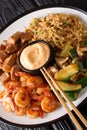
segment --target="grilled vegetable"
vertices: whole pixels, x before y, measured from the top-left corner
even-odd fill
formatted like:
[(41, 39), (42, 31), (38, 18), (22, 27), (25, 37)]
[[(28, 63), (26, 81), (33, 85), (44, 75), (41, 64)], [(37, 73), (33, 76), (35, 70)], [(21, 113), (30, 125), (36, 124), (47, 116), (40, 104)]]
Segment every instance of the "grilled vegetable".
[(82, 78), (75, 83), (77, 84), (81, 84), (83, 86), (81, 87), (86, 87), (87, 85), (87, 77), (84, 77)]
[(72, 58), (76, 58), (77, 56), (76, 48), (74, 48), (70, 50), (69, 54), (71, 57)]
[(71, 64), (65, 67), (65, 68), (60, 70), (60, 71), (55, 73), (54, 78), (56, 80), (61, 80), (62, 81), (66, 79), (72, 75), (78, 72), (79, 70), (79, 68), (77, 64)]
[(66, 92), (66, 95), (72, 100), (70, 101), (75, 101), (78, 97), (78, 92)]
[[(73, 92), (80, 91), (82, 89), (82, 85), (80, 84), (73, 84), (60, 81), (56, 81), (58, 85), (62, 88), (63, 91), (68, 92)], [(58, 89), (57, 86), (56, 89)]]
[(64, 57), (68, 56), (69, 51), (72, 49), (71, 42), (67, 42), (66, 45), (62, 51), (61, 50), (60, 56)]
[(84, 62), (82, 61), (78, 61), (78, 65), (79, 69), (80, 70), (84, 69)]
[(68, 83), (72, 82), (71, 79), (71, 77), (69, 77), (67, 78), (62, 80), (63, 82), (67, 82)]

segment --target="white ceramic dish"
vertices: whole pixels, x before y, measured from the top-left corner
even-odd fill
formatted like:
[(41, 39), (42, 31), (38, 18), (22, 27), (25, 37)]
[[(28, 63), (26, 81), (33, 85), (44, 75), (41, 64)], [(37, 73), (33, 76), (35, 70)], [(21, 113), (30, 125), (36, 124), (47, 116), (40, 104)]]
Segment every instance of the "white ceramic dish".
[[(69, 7), (50, 7), (48, 8), (41, 9), (31, 12), (30, 12), (27, 14), (18, 19), (7, 27), (1, 34), (0, 37), (0, 42), (1, 44), (3, 40), (8, 39), (8, 37), (12, 35), (14, 33), (18, 31), (24, 31), (26, 26), (28, 26), (30, 21), (34, 18), (41, 17), (48, 15), (50, 13), (59, 13), (74, 14), (81, 18), (86, 25), (87, 23), (87, 16), (86, 12), (83, 11), (75, 8)], [(55, 111), (51, 113), (44, 115), (44, 118), (29, 119), (27, 116), (17, 116), (13, 113), (9, 113), (5, 111), (4, 110), (1, 104), (0, 105), (0, 119), (4, 121), (13, 125), (19, 126), (24, 127), (22, 126), (28, 127), (26, 126), (30, 127), (34, 127), (43, 125), (49, 123), (51, 123), (66, 114), (66, 112), (64, 108), (62, 107), (59, 108)], [(74, 103), (76, 106), (82, 102), (87, 96), (87, 86), (86, 88), (82, 90), (79, 94), (78, 100), (74, 101)], [(0, 85), (0, 89), (2, 89), (2, 85)]]

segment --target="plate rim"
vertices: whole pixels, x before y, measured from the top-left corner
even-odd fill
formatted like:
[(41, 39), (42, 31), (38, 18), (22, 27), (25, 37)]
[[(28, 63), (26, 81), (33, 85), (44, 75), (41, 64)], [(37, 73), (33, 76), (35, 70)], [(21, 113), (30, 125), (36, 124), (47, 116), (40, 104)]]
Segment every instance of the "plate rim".
[[(62, 116), (57, 119), (45, 123), (41, 123), (41, 124), (35, 124), (35, 125), (32, 124), (32, 125), (25, 125), (25, 124), (22, 124), (22, 125), (21, 124), (13, 123), (13, 122), (8, 121), (0, 117), (0, 121), (1, 121), (4, 123), (11, 125), (11, 126), (23, 127), (23, 128), (37, 128), (37, 127), (43, 127), (47, 125), (49, 125), (55, 123), (58, 121), (62, 120), (63, 119), (67, 118), (68, 117), (69, 117), (68, 114), (66, 114)], [(77, 108), (79, 109), (82, 108), (82, 106), (84, 106), (85, 103), (87, 103), (87, 97), (79, 105), (77, 105)], [(42, 126), (42, 125), (44, 125)], [(71, 120), (71, 119), (70, 119)], [(71, 122), (72, 122), (72, 121)], [(73, 124), (74, 125), (74, 124)]]
[[(4, 32), (3, 31), (7, 28), (13, 23), (17, 20), (27, 15), (27, 14), (32, 13), (36, 11), (38, 11), (42, 9), (51, 8), (59, 7), (60, 8), (68, 8), (76, 10), (81, 12), (82, 13), (87, 15), (87, 12), (79, 8), (74, 6), (62, 5), (52, 4), (54, 5), (46, 5), (38, 7), (37, 7), (27, 10), (14, 18), (10, 21), (3, 27), (2, 28), (0, 31), (0, 34)], [(36, 124), (28, 124), (30, 125), (26, 124), (20, 124), (9, 121), (1, 117), (0, 116), (0, 121), (1, 121), (7, 124), (14, 126), (26, 128), (30, 128), (43, 127), (50, 124), (55, 123), (60, 120), (65, 118), (68, 114), (66, 114), (56, 119), (54, 119), (51, 121), (49, 121), (44, 123)], [(85, 99), (78, 105), (76, 106), (79, 107), (79, 105), (83, 104), (83, 103)]]

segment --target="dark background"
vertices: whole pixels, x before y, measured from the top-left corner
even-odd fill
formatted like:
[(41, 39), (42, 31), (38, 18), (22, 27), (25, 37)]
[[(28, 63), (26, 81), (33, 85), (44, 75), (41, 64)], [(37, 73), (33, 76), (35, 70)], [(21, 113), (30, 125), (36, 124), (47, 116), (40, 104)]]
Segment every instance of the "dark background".
[(86, 11), (87, 11), (87, 0), (0, 0), (0, 30), (10, 21), (16, 17), (17, 16), (18, 16), (23, 13), (34, 8), (37, 8), (41, 6), (48, 5), (50, 4), (51, 5), (55, 4), (60, 5), (65, 5), (74, 6), (82, 9)]
[[(0, 0), (0, 31), (1, 31), (10, 23), (17, 17), (32, 9), (37, 9), (42, 6), (55, 5), (65, 5), (77, 7), (81, 9), (82, 9), (87, 12), (87, 0)], [(34, 128), (22, 128), (14, 126), (9, 125), (1, 121), (0, 122), (0, 130), (76, 130), (75, 126), (73, 124), (69, 118), (67, 114), (64, 118), (65, 119), (62, 119), (50, 125)], [(87, 118), (87, 97), (84, 102), (79, 107), (79, 108), (83, 115)], [(83, 129), (86, 130), (87, 130), (87, 127), (86, 129), (83, 125)]]

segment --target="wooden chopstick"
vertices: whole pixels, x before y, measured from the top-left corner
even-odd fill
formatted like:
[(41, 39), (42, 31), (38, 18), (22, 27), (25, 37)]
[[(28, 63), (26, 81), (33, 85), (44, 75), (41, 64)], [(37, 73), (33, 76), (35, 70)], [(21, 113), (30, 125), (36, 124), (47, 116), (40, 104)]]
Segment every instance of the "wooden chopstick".
[[(85, 118), (83, 116), (75, 106), (72, 102), (67, 96), (63, 90), (61, 88), (55, 81), (52, 77), (47, 71), (44, 67), (40, 69), (40, 70), (48, 83), (56, 96), (59, 100), (62, 105), (66, 110), (67, 111), (69, 116), (70, 116), (71, 119), (74, 123), (78, 129), (78, 130), (82, 130), (83, 129), (73, 114), (70, 110), (66, 103), (64, 101), (61, 96), (62, 95), (65, 99), (72, 107), (77, 116), (78, 116), (85, 126), (87, 127), (87, 122)], [(56, 90), (56, 86), (58, 88), (59, 92)], [(60, 91), (61, 95), (59, 93)]]
[(80, 112), (77, 108), (72, 102), (61, 88), (55, 81), (52, 76), (48, 73), (46, 69), (43, 67), (43, 69), (44, 71), (51, 80), (56, 87), (57, 87), (59, 91), (65, 99), (71, 106), (73, 109), (73, 110), (83, 123), (87, 128), (87, 121)]

